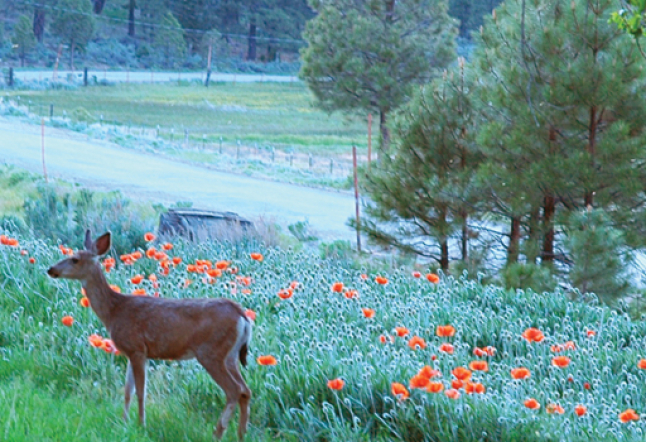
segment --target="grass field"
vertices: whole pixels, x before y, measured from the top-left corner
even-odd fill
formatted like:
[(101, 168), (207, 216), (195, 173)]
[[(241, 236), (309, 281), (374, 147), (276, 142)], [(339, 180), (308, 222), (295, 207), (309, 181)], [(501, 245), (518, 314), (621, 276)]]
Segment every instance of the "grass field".
[[(221, 136), (225, 143), (235, 143), (239, 140), (246, 145), (272, 146), (283, 151), (315, 154), (322, 156), (350, 155), (353, 144), (363, 153), (367, 150), (367, 129), (365, 120), (348, 120), (340, 114), (329, 115), (315, 108), (313, 96), (304, 84), (254, 83), (214, 83), (208, 89), (197, 83), (164, 84), (120, 84), (108, 87), (94, 86), (72, 90), (36, 90), (4, 91), (5, 95), (30, 107), (33, 112), (48, 116), (50, 103), (54, 105), (55, 116), (60, 116), (64, 112), (71, 117), (78, 108), (85, 108), (94, 122), (99, 122), (102, 115), (105, 123), (136, 127), (161, 128), (160, 134), (169, 140), (174, 129), (174, 138), (179, 144), (184, 138), (184, 129), (188, 129), (190, 137), (200, 143), (204, 134), (209, 142), (219, 142)], [(373, 137), (378, 133), (373, 127)]]
[[(254, 242), (235, 245), (208, 243), (196, 245), (175, 241), (169, 255), (183, 260), (164, 277), (156, 260), (143, 257), (133, 265), (116, 265), (106, 276), (126, 293), (138, 287), (165, 297), (231, 297), (256, 313), (250, 364), (243, 374), (254, 393), (249, 440), (326, 441), (643, 441), (644, 422), (637, 414), (646, 411), (645, 343), (646, 323), (595, 305), (591, 298), (572, 301), (558, 293), (515, 292), (442, 276), (437, 284), (404, 269), (386, 274), (354, 269), (345, 261), (321, 260), (305, 253), (266, 248)], [(8, 441), (117, 441), (211, 441), (213, 426), (224, 405), (223, 395), (200, 366), (193, 362), (151, 362), (149, 372), (147, 429), (120, 422), (125, 359), (89, 345), (89, 334), (108, 335), (92, 310), (80, 306), (80, 284), (46, 277), (45, 270), (63, 257), (57, 246), (18, 236), (19, 246), (0, 246), (0, 439)], [(198, 259), (227, 260), (239, 273), (225, 273), (210, 283), (205, 274), (190, 272), (187, 265)], [(438, 394), (414, 387), (429, 383), (417, 375), (425, 365), (435, 369)], [(457, 385), (457, 367), (471, 367), (469, 383)], [(159, 288), (147, 279), (136, 285), (129, 280), (136, 275), (157, 274)], [(277, 366), (262, 366), (255, 359), (262, 355), (275, 355)], [(545, 339), (523, 339), (529, 327), (539, 328)], [(513, 379), (512, 369), (526, 367), (531, 375), (524, 379)], [(637, 420), (621, 422), (620, 413), (634, 408)], [(282, 300), (277, 294), (297, 281), (291, 298)], [(493, 356), (474, 355), (475, 348), (496, 347)], [(411, 397), (395, 396), (394, 383), (402, 383)], [(345, 382), (342, 390), (333, 390), (326, 384), (337, 377)], [(71, 328), (60, 323), (64, 314), (76, 318)], [(472, 361), (487, 362), (487, 371), (477, 371)], [(250, 259), (250, 251), (264, 254), (263, 262)], [(534, 398), (540, 408), (530, 410), (524, 402)], [(438, 326), (453, 325), (454, 333), (439, 331)], [(235, 422), (224, 438), (234, 441)], [(468, 394), (479, 383), (485, 392)], [(333, 291), (334, 283), (344, 283), (341, 292)], [(374, 309), (374, 317), (367, 317), (364, 308)], [(455, 387), (460, 397), (445, 395)]]

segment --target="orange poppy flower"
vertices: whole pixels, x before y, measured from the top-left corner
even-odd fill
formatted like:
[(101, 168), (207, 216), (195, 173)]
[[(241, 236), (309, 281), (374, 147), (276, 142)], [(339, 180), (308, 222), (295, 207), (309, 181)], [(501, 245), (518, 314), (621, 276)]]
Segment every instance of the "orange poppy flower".
[(217, 261), (215, 265), (216, 269), (223, 270), (227, 269), (227, 268), (229, 264), (227, 261), (220, 260), (222, 261)]
[(388, 283), (388, 279), (384, 277), (380, 276), (377, 276), (374, 281), (381, 285), (384, 285)]
[(441, 377), (441, 372), (437, 370), (431, 368), (430, 366), (426, 365), (418, 372), (418, 375), (426, 377), (430, 379), (434, 377)]
[(131, 283), (134, 284), (138, 284), (142, 282), (144, 278), (141, 274), (138, 274), (130, 279)]
[(532, 398), (525, 400), (524, 403), (525, 407), (529, 408), (530, 409), (535, 410), (540, 408), (540, 404), (539, 403), (536, 399)]
[(166, 243), (162, 245), (162, 249), (165, 250), (171, 250), (173, 249), (173, 245), (170, 243)]
[(168, 258), (168, 255), (165, 253), (161, 251), (156, 251), (153, 257), (153, 258), (158, 261), (163, 260)]
[(619, 414), (619, 418), (622, 423), (627, 423), (630, 421), (635, 421), (639, 420), (640, 416), (632, 409), (628, 409), (623, 412)]
[(187, 272), (191, 273), (195, 273), (197, 269), (197, 267), (193, 264), (188, 264), (187, 267)]
[(409, 384), (409, 385), (411, 389), (420, 388), (425, 388), (428, 384), (430, 381), (430, 379), (424, 376), (418, 374), (411, 378)]
[(296, 290), (298, 288), (299, 284), (299, 282), (297, 281), (292, 281), (290, 284), (290, 288)]
[(342, 282), (336, 282), (332, 284), (331, 288), (332, 292), (339, 293), (341, 293), (343, 290), (344, 286)]
[(206, 271), (207, 275), (214, 278), (220, 277), (222, 275), (222, 271), (219, 269), (215, 268), (211, 268)]
[(293, 294), (293, 291), (290, 289), (281, 289), (278, 293), (278, 295), (281, 299), (285, 300), (291, 298)]
[[(379, 339), (382, 344), (386, 344), (388, 340), (388, 338), (386, 336), (382, 335), (379, 338)], [(394, 343), (394, 338), (393, 336), (389, 336), (391, 344), (392, 343)]]
[(359, 297), (358, 292), (357, 290), (347, 290), (344, 294), (344, 296), (348, 299), (354, 299)]
[(452, 369), (452, 373), (458, 380), (465, 381), (466, 381), (470, 379), (472, 375), (471, 371), (463, 367), (458, 367), (453, 370)]
[(366, 274), (361, 274), (360, 277), (362, 280), (366, 280), (368, 279), (368, 275)]
[(444, 385), (440, 382), (429, 382), (426, 387), (426, 391), (430, 393), (438, 393), (444, 390)]
[(154, 274), (150, 274), (148, 277), (149, 280), (153, 282), (157, 282), (158, 280), (157, 276)]
[(256, 319), (256, 312), (250, 309), (246, 309), (245, 313), (246, 317), (250, 319), (251, 321), (255, 321)]
[(596, 335), (596, 331), (592, 330), (588, 330), (587, 332), (587, 336), (590, 337), (594, 337)]
[(640, 359), (637, 364), (638, 368), (642, 369), (646, 369), (646, 359)]
[(458, 390), (454, 389), (448, 389), (450, 390), (446, 390), (444, 394), (449, 398), (452, 399), (457, 399), (460, 397), (460, 393)]
[(413, 270), (412, 275), (415, 278), (419, 278), (421, 277), (421, 273), (418, 271), (414, 271)]
[(404, 337), (409, 334), (409, 330), (405, 327), (397, 327), (395, 328), (396, 334), (400, 337)]
[(260, 365), (267, 366), (272, 365), (272, 366), (277, 364), (277, 361), (275, 357), (270, 355), (262, 355), (264, 356), (259, 356), (257, 359), (257, 363)]
[(424, 349), (426, 348), (426, 344), (423, 338), (422, 338), (418, 336), (414, 336), (409, 340), (408, 345), (411, 349), (415, 350), (420, 349)]
[(405, 386), (400, 383), (393, 382), (391, 385), (391, 393), (400, 400), (404, 400), (408, 398), (409, 396), (409, 392), (406, 388)]
[(474, 371), (488, 371), (488, 363), (485, 361), (476, 360), (478, 361), (473, 361), (469, 364), (469, 368)]
[(487, 356), (494, 356), (496, 352), (495, 348), (491, 346), (486, 346), (488, 347), (478, 348), (479, 347), (474, 348), (473, 354), (476, 356), (480, 357)]
[(575, 413), (580, 417), (586, 414), (587, 410), (587, 409), (585, 406), (581, 405), (577, 405), (575, 408)]
[(90, 303), (88, 298), (86, 297), (82, 297), (79, 302), (82, 307), (86, 308), (90, 306)]
[(529, 342), (540, 342), (544, 340), (544, 335), (541, 331), (536, 328), (528, 328), (523, 332), (522, 337), (528, 341)]
[(551, 347), (551, 351), (557, 353), (566, 350), (576, 350), (576, 346), (574, 342), (572, 341), (568, 341), (567, 343), (561, 344), (552, 345)]
[(426, 275), (427, 280), (432, 283), (435, 284), (439, 283), (440, 279), (438, 275), (433, 273), (430, 273)]
[(116, 347), (111, 339), (104, 339), (101, 344), (100, 348), (104, 350), (107, 353), (117, 353), (117, 351)]
[(154, 247), (150, 247), (145, 253), (148, 258), (154, 258), (155, 254), (157, 251)]
[(8, 245), (7, 244), (9, 238), (6, 235), (2, 234), (4, 235), (0, 235), (0, 244), (4, 245)]
[(366, 308), (361, 308), (362, 312), (366, 318), (374, 318), (375, 316), (375, 311), (374, 309)]
[(169, 268), (167, 267), (163, 267), (161, 271), (160, 269), (160, 274), (165, 275), (169, 275)]
[(241, 293), (244, 295), (248, 295), (252, 293), (252, 290), (250, 289), (242, 289)]
[(436, 330), (436, 332), (437, 336), (444, 337), (451, 337), (455, 335), (455, 329), (453, 326), (449, 325), (444, 325), (446, 326), (438, 326)]
[(252, 260), (259, 261), (259, 262), (263, 260), (263, 255), (260, 253), (251, 253), (250, 256)]
[(149, 242), (154, 240), (156, 238), (154, 234), (149, 232), (144, 235), (144, 237), (145, 241)]
[(467, 394), (481, 394), (485, 393), (486, 389), (483, 384), (479, 383), (467, 382), (465, 386), (465, 390)]
[(137, 289), (133, 290), (132, 295), (139, 296), (145, 296), (146, 294), (146, 290), (141, 288), (139, 289)]
[(334, 379), (327, 382), (327, 386), (331, 389), (336, 391), (340, 390), (344, 387), (345, 383), (342, 379)]
[(524, 367), (520, 367), (511, 370), (511, 374), (512, 378), (517, 380), (529, 378), (531, 375), (530, 370)]
[(568, 366), (571, 360), (568, 357), (564, 356), (560, 356), (552, 359), (552, 365), (559, 367), (564, 368)]
[(174, 257), (173, 256), (172, 261), (174, 265), (178, 265), (182, 262), (182, 258), (180, 257)]
[(139, 250), (136, 251), (130, 254), (131, 258), (135, 260), (141, 259), (143, 255), (142, 254)]
[(35, 264), (36, 261), (34, 257), (30, 257), (28, 261), (29, 261), (30, 264)]
[(66, 315), (68, 316), (64, 316), (61, 321), (63, 325), (67, 326), (68, 327), (72, 326), (74, 322), (74, 318), (72, 316)]
[(453, 354), (454, 350), (454, 346), (448, 343), (444, 343), (439, 347), (439, 351), (449, 354)]
[(20, 255), (24, 256), (28, 255), (28, 251), (24, 249), (20, 251)]
[(560, 414), (564, 414), (565, 411), (561, 405), (555, 404), (551, 403), (553, 404), (548, 404), (546, 407), (546, 412), (549, 414), (556, 414), (554, 413)]
[(585, 388), (583, 389), (589, 390), (591, 387), (589, 383), (587, 382), (585, 382), (583, 386)]
[(112, 285), (112, 284), (108, 286), (114, 291), (118, 293), (121, 293), (121, 290), (119, 286), (115, 285)]
[(452, 388), (458, 390), (464, 387), (464, 382), (460, 380), (456, 379), (454, 379), (453, 381), (452, 379), (451, 386)]
[(102, 337), (96, 334), (93, 334), (89, 336), (88, 339), (91, 345), (95, 347), (99, 347), (102, 345), (103, 339)]

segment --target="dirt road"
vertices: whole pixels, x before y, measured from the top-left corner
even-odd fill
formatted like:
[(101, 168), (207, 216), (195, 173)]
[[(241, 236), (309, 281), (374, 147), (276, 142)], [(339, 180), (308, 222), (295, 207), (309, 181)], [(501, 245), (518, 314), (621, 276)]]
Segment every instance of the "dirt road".
[[(74, 132), (46, 127), (45, 156), (48, 175), (76, 182), (90, 188), (104, 190), (120, 190), (126, 195), (135, 199), (145, 199), (169, 204), (179, 201), (193, 201), (194, 207), (235, 212), (250, 219), (259, 216), (274, 217), (277, 222), (283, 226), (299, 221), (308, 220), (313, 229), (324, 239), (353, 239), (353, 232), (344, 224), (355, 213), (352, 195), (263, 180), (211, 170), (128, 149), (106, 142), (89, 140), (84, 136)], [(40, 127), (17, 122), (12, 119), (0, 118), (0, 162), (12, 164), (42, 174), (41, 144)]]

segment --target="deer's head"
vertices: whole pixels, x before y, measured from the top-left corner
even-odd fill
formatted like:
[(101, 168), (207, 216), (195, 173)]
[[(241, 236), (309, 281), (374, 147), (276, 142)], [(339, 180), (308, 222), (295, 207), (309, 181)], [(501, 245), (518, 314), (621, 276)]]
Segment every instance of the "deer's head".
[(96, 265), (96, 258), (108, 252), (111, 242), (111, 236), (110, 232), (105, 233), (95, 241), (92, 241), (90, 229), (87, 229), (84, 245), (86, 250), (81, 250), (68, 258), (64, 259), (56, 264), (49, 268), (47, 272), (50, 277), (78, 280), (84, 280), (91, 271)]

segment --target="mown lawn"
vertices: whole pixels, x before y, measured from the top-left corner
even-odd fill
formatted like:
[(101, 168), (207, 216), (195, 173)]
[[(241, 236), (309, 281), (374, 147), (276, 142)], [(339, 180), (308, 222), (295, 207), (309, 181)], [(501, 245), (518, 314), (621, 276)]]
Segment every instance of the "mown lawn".
[[(623, 423), (618, 416), (628, 408), (642, 414), (646, 409), (646, 373), (645, 366), (646, 323), (597, 305), (592, 297), (571, 301), (560, 293), (513, 292), (440, 275), (438, 284), (405, 268), (383, 275), (352, 267), (348, 261), (323, 260), (305, 253), (267, 248), (253, 242), (235, 245), (213, 243), (194, 245), (175, 240), (168, 255), (183, 260), (164, 277), (158, 260), (144, 257), (129, 266), (120, 263), (106, 275), (125, 293), (141, 287), (150, 295), (157, 290), (162, 297), (231, 297), (256, 313), (250, 363), (244, 374), (253, 392), (250, 440), (349, 441), (643, 441), (644, 419)], [(80, 305), (80, 283), (49, 279), (44, 271), (63, 256), (56, 246), (18, 236), (19, 246), (0, 246), (0, 438), (4, 440), (207, 441), (224, 404), (223, 395), (200, 366), (193, 362), (152, 362), (149, 369), (148, 400), (149, 425), (145, 430), (120, 421), (125, 360), (88, 344), (89, 334), (107, 334), (91, 310)], [(213, 279), (188, 267), (198, 259), (227, 261), (233, 270)], [(411, 386), (427, 383), (416, 376), (426, 365), (437, 372), (431, 380), (443, 390), (435, 393)], [(129, 279), (136, 275), (157, 274), (159, 288), (148, 279), (135, 285)], [(457, 385), (457, 368), (470, 369), (470, 384)], [(544, 337), (531, 342), (522, 337), (531, 326), (539, 329)], [(261, 366), (255, 359), (262, 355), (274, 355), (276, 366)], [(411, 397), (394, 396), (392, 383), (402, 383)], [(523, 366), (530, 371), (526, 379), (513, 379), (512, 370)], [(340, 391), (329, 389), (327, 381), (338, 378), (346, 382)], [(494, 347), (493, 356), (473, 354), (476, 348)], [(292, 295), (283, 300), (278, 293), (295, 282)], [(487, 371), (475, 371), (472, 361), (487, 361)], [(76, 319), (70, 328), (60, 323), (65, 314)], [(226, 434), (226, 440), (235, 440), (235, 422)], [(524, 406), (531, 397), (540, 405), (536, 410)], [(263, 261), (252, 260), (249, 252), (263, 253)], [(455, 333), (438, 330), (443, 325), (452, 325)], [(374, 309), (374, 317), (367, 317), (364, 308)], [(455, 387), (458, 398), (444, 394)], [(478, 383), (481, 393), (467, 393)], [(575, 412), (578, 405), (586, 408), (580, 417)]]
[[(363, 154), (367, 147), (367, 124), (365, 119), (350, 120), (339, 114), (328, 115), (314, 106), (314, 98), (303, 83), (284, 84), (274, 83), (214, 83), (208, 88), (196, 83), (164, 84), (120, 84), (108, 87), (94, 86), (72, 90), (37, 90), (5, 91), (5, 95), (12, 98), (20, 97), (19, 102), (30, 107), (33, 112), (48, 116), (50, 103), (54, 105), (55, 116), (61, 116), (64, 112), (70, 117), (80, 108), (87, 110), (93, 122), (99, 122), (102, 115), (105, 123), (137, 127), (156, 128), (159, 124), (161, 136), (180, 142), (184, 139), (184, 129), (188, 129), (191, 139), (200, 144), (204, 134), (208, 142), (218, 143), (222, 136), (224, 143), (235, 144), (239, 139), (243, 145), (271, 146), (284, 151), (322, 155), (350, 155), (352, 145), (356, 145)], [(373, 127), (373, 138), (378, 134)]]

